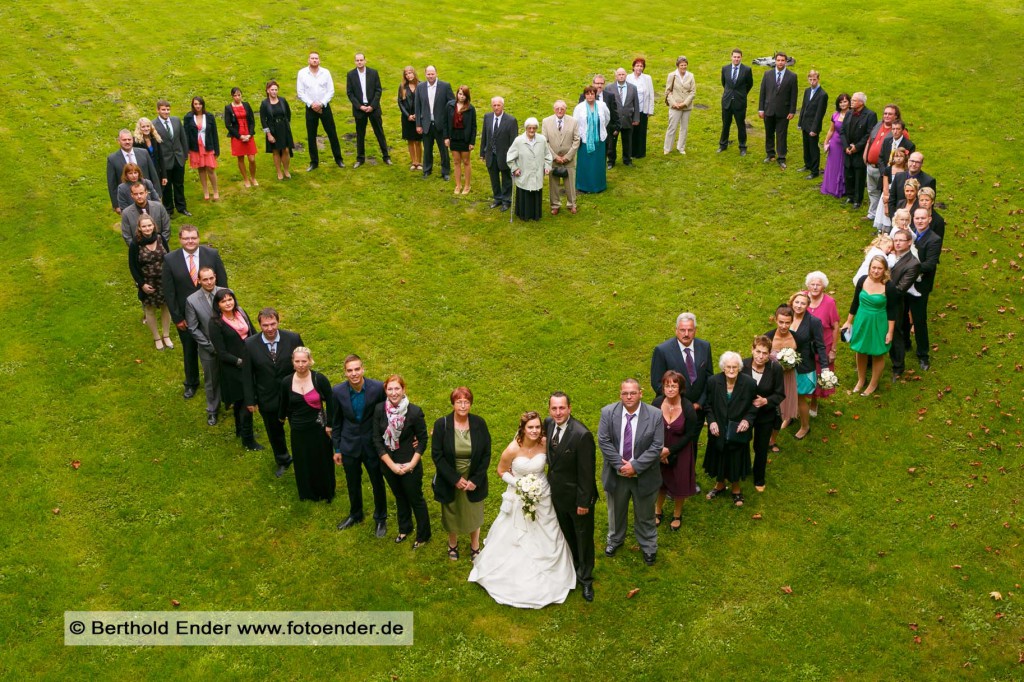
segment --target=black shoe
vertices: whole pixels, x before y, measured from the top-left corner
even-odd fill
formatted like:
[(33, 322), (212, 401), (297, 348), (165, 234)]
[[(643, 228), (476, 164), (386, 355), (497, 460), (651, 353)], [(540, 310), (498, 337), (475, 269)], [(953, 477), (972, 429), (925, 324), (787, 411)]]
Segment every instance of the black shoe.
[(307, 167), (306, 172), (311, 172), (317, 169), (318, 168), (318, 164), (311, 164)]
[(422, 174), (422, 178), (425, 179), (429, 178), (431, 174), (430, 172), (425, 172)]
[(363, 523), (363, 519), (358, 519), (358, 520), (351, 516), (349, 516), (337, 525), (337, 530), (345, 530), (359, 523)]
[(630, 160), (628, 161), (624, 161), (623, 164), (625, 166), (632, 166), (633, 164), (634, 163)]
[(614, 556), (619, 548), (618, 546), (614, 546), (608, 545), (605, 549), (605, 556), (610, 558)]
[(769, 163), (774, 161), (776, 157), (772, 156), (766, 156), (764, 160), (763, 159), (763, 163)]
[(450, 175), (446, 173), (442, 173), (442, 180), (446, 182), (449, 181), (450, 177)]
[(500, 207), (500, 212), (505, 212), (511, 209), (509, 204), (502, 204), (501, 209)]
[(740, 156), (743, 157), (747, 155), (747, 150), (745, 149), (741, 149), (740, 152)]
[(490, 209), (499, 208), (502, 204), (502, 202), (495, 200), (490, 203), (489, 206)]
[(274, 474), (276, 478), (281, 478), (287, 470), (287, 465), (278, 465), (277, 469), (276, 469)]
[(819, 176), (818, 173), (811, 173), (807, 175), (805, 179), (809, 180), (813, 180), (817, 178)]
[(725, 147), (719, 147), (716, 153), (720, 153), (725, 152), (727, 148)]
[(246, 450), (251, 451), (263, 451), (265, 448), (261, 444), (254, 440), (253, 440), (248, 443), (243, 443)]
[(894, 371), (892, 374), (892, 383), (896, 383), (900, 381), (902, 378), (902, 372), (898, 372)]
[(182, 215), (188, 217), (192, 217), (192, 213), (185, 209), (181, 209), (183, 210), (177, 211)]
[(783, 170), (787, 170), (787, 164), (783, 161), (779, 160), (778, 163), (779, 167)]
[(644, 563), (648, 566), (653, 566), (656, 560), (656, 552), (650, 553), (643, 552), (643, 559)]
[(924, 371), (929, 371), (930, 369), (930, 364), (928, 360), (926, 359), (921, 359), (923, 360), (919, 360), (919, 365), (921, 370)]
[(218, 422), (217, 413), (211, 411), (208, 415), (207, 422), (209, 426), (216, 426)]
[(376, 527), (375, 534), (377, 538), (385, 538), (387, 526), (385, 521), (376, 521)]
[(364, 162), (362, 161), (356, 161), (353, 166), (353, 170), (354, 169), (358, 168), (364, 164)]
[(383, 161), (386, 165), (390, 166), (394, 164), (390, 158), (386, 158)]
[(857, 201), (852, 203), (851, 206), (855, 210), (860, 208), (861, 206), (861, 202)]
[(345, 168), (345, 164), (344, 163), (342, 160), (337, 160), (336, 163), (337, 167), (344, 169)]
[(193, 398), (196, 394), (196, 387), (189, 387), (185, 386), (183, 393), (183, 398), (186, 400)]
[(589, 602), (593, 602), (594, 598), (594, 593), (593, 586), (589, 584), (583, 586), (582, 595), (585, 601)]

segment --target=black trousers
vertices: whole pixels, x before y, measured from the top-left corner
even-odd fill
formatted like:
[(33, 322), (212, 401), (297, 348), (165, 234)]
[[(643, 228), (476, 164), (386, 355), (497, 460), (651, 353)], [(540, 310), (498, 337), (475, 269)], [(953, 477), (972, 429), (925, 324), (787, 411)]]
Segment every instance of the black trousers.
[(821, 151), (819, 145), (820, 135), (811, 136), (807, 131), (802, 131), (804, 161), (804, 165), (812, 174), (817, 175), (820, 173), (820, 161)]
[(411, 534), (413, 530), (413, 515), (416, 521), (416, 541), (423, 542), (430, 539), (431, 533), (429, 514), (422, 490), (423, 470), (422, 463), (418, 464), (412, 471), (400, 476), (396, 474), (389, 468), (381, 463), (384, 475), (395, 497), (397, 513), (399, 534)]
[(175, 163), (171, 169), (166, 170), (167, 184), (162, 187), (162, 203), (169, 213), (175, 209), (181, 212), (187, 210), (184, 188), (185, 166)]
[(634, 126), (632, 130), (632, 158), (645, 158), (647, 149), (647, 137), (649, 122), (649, 115), (642, 112), (640, 114), (640, 122), (638, 126)]
[(187, 329), (183, 330), (178, 329), (178, 333), (182, 348), (184, 368), (184, 387), (189, 388), (198, 389), (199, 385), (199, 366), (198, 345), (190, 333)]
[(746, 108), (741, 109), (729, 108), (722, 108), (722, 131), (720, 136), (719, 147), (724, 150), (728, 145), (730, 134), (731, 125), (734, 120), (736, 124), (739, 149), (744, 151), (747, 147), (747, 134), (745, 122)]
[(424, 130), (423, 137), (423, 175), (431, 175), (433, 168), (433, 147), (435, 143), (438, 148), (441, 161), (441, 169), (443, 175), (450, 175), (450, 155), (448, 149), (444, 144), (444, 131), (438, 126), (432, 124), (429, 128)]
[(275, 460), (278, 465), (287, 466), (291, 463), (292, 459), (288, 451), (287, 442), (283, 423), (278, 419), (278, 409), (265, 409), (260, 405), (260, 413)]
[(242, 442), (247, 445), (254, 442), (253, 418), (243, 400), (239, 399), (232, 404), (232, 408), (235, 425), (235, 435), (242, 438)]
[[(384, 476), (381, 470), (386, 468), (375, 455), (362, 455), (361, 457), (343, 456), (342, 462), (346, 479), (346, 483), (350, 504), (350, 516), (356, 520), (363, 520), (365, 516), (363, 505), (362, 478), (362, 471), (365, 466), (371, 484), (374, 506), (373, 519), (377, 522), (384, 522), (387, 517), (387, 503)], [(406, 476), (413, 476), (412, 472)]]
[(594, 525), (594, 507), (585, 515), (577, 515), (575, 506), (563, 507), (558, 504), (554, 504), (557, 521), (569, 547), (576, 572), (578, 581), (584, 586), (593, 584), (593, 571), (595, 560)]
[[(844, 161), (846, 185), (846, 196), (850, 198), (853, 203), (862, 203), (864, 196), (866, 185), (867, 170), (861, 158), (858, 162), (853, 160), (850, 155), (846, 155)], [(858, 153), (852, 156), (858, 156)]]
[(619, 130), (614, 138), (609, 139), (608, 155), (608, 163), (615, 166), (617, 155), (617, 147), (616, 140), (621, 141), (622, 155), (622, 160), (624, 164), (631, 163), (632, 157), (632, 150), (633, 128)]
[(381, 114), (378, 109), (367, 115), (355, 117), (357, 144), (357, 161), (361, 162), (365, 161), (365, 143), (367, 120), (370, 123), (381, 151), (382, 159), (385, 160), (389, 159), (389, 155), (388, 148), (383, 128)]
[(494, 201), (502, 203), (507, 206), (511, 205), (512, 197), (512, 181), (511, 170), (503, 170), (499, 168), (497, 159), (492, 156), (488, 161), (487, 168), (490, 179), (492, 190), (492, 194)]
[(770, 439), (776, 419), (772, 417), (771, 419), (754, 420), (752, 441), (754, 456), (752, 472), (755, 486), (764, 486), (766, 481), (766, 468), (768, 457)]
[(770, 158), (774, 157), (780, 162), (786, 161), (787, 147), (787, 140), (789, 120), (785, 115), (781, 116), (775, 116), (766, 114), (764, 118), (765, 128), (765, 134), (766, 156)]
[(905, 297), (905, 304), (912, 319), (905, 319), (904, 323), (905, 327), (904, 338), (909, 348), (910, 327), (913, 326), (916, 346), (916, 353), (919, 361), (928, 362), (930, 349), (927, 314), (928, 299), (931, 292), (926, 292), (917, 297), (909, 295)]
[(905, 354), (906, 350), (905, 337), (905, 327), (907, 319), (906, 308), (906, 299), (909, 297), (904, 293), (899, 313), (897, 316), (892, 341), (889, 352), (893, 373), (900, 374), (905, 370)]
[(316, 140), (318, 129), (321, 122), (328, 138), (334, 158), (336, 162), (342, 162), (342, 155), (333, 115), (329, 104), (323, 107), (322, 111), (318, 113), (308, 106), (306, 108), (306, 124), (308, 147), (311, 165), (319, 165), (319, 154)]

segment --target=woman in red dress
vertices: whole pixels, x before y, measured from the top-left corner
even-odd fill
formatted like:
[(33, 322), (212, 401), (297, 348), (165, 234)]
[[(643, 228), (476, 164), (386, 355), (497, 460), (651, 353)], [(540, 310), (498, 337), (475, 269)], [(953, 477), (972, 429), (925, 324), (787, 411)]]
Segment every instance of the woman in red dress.
[(211, 200), (208, 183), (212, 185), (213, 201), (220, 201), (216, 172), (217, 160), (220, 150), (215, 117), (206, 112), (204, 98), (197, 96), (192, 99), (191, 110), (185, 117), (183, 124), (189, 147), (189, 167), (198, 170), (205, 200)]
[[(256, 157), (257, 149), (253, 133), (255, 129), (255, 118), (254, 113), (250, 105), (242, 100), (242, 93), (239, 87), (233, 87), (231, 91), (232, 103), (225, 106), (224, 115), (225, 126), (231, 141), (231, 153), (237, 160), (239, 170), (243, 178), (245, 187), (258, 186), (256, 178)], [(245, 163), (248, 158), (248, 170)]]

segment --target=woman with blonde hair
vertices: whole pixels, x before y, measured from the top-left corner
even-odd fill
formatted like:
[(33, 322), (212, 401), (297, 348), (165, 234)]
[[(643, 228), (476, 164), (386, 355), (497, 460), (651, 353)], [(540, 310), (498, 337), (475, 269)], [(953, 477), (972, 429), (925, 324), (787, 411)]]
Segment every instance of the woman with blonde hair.
[(900, 293), (890, 281), (889, 266), (884, 256), (877, 255), (871, 258), (867, 274), (857, 281), (847, 320), (841, 329), (851, 329), (850, 348), (857, 353), (857, 368), (858, 380), (853, 389), (854, 394), (864, 388), (869, 356), (871, 359), (871, 380), (861, 395), (867, 397), (877, 390), (894, 333), (895, 321), (899, 313), (902, 297)]

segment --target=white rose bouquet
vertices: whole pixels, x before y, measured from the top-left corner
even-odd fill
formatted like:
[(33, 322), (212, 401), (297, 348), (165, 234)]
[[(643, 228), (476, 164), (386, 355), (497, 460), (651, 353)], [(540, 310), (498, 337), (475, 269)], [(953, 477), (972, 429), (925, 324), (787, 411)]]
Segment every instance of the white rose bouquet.
[(538, 506), (542, 490), (542, 482), (535, 474), (528, 474), (517, 479), (515, 486), (516, 492), (522, 500), (522, 507), (524, 516), (531, 521), (535, 520)]
[(801, 361), (801, 356), (797, 353), (795, 349), (789, 348), (782, 348), (777, 355), (777, 360), (785, 370), (790, 370), (795, 368)]
[(818, 379), (818, 384), (821, 388), (828, 389), (835, 389), (839, 384), (839, 380), (835, 373), (828, 369), (824, 369)]

